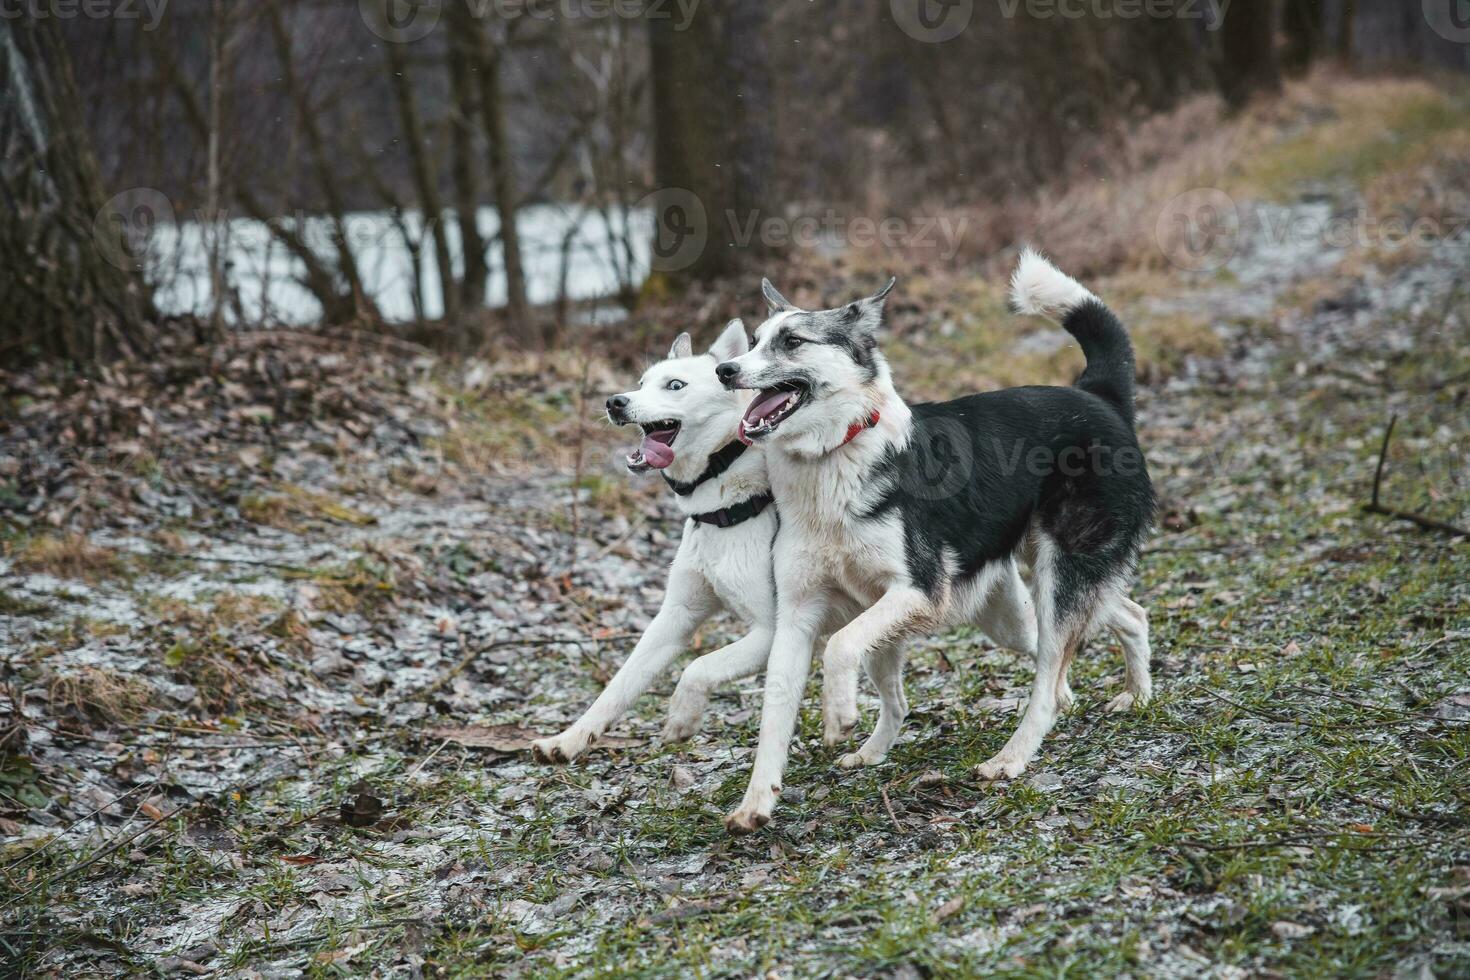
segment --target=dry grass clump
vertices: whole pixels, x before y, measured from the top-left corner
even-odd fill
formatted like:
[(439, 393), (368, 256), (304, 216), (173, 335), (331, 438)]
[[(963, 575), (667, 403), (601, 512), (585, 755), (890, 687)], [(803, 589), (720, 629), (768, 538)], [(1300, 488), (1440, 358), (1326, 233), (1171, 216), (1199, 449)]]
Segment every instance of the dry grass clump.
[(376, 524), (375, 517), (341, 502), (329, 495), (288, 484), (281, 484), (279, 493), (243, 495), (239, 505), (241, 516), (250, 522), (291, 530), (295, 529), (295, 519), (323, 519), (360, 526)]
[(124, 578), (131, 574), (132, 566), (125, 556), (91, 541), (84, 535), (77, 533), (69, 533), (62, 535), (46, 535), (27, 538), (11, 555), (15, 572), (50, 575), (59, 578), (80, 580), (93, 585), (105, 579)]
[[(446, 404), (443, 433), (429, 441), (448, 464), (470, 474), (512, 474), (551, 469), (575, 470), (577, 453), (611, 441), (610, 430), (601, 410), (608, 393), (632, 387), (637, 373), (609, 368), (608, 360), (626, 356), (627, 350), (598, 348), (595, 356), (569, 352), (510, 355), (493, 364), (472, 360), (459, 378), (441, 388)], [(671, 331), (666, 344), (678, 332)]]
[(152, 686), (137, 676), (102, 667), (84, 667), (79, 670), (54, 677), (48, 686), (47, 695), (53, 712), (75, 711), (79, 715), (96, 723), (131, 723), (141, 718), (152, 705), (156, 693)]
[(272, 597), (225, 591), (210, 594), (202, 604), (175, 597), (149, 596), (143, 600), (145, 608), (152, 617), (170, 626), (185, 627), (194, 632), (222, 631), (260, 625), (267, 616), (280, 608), (280, 602)]

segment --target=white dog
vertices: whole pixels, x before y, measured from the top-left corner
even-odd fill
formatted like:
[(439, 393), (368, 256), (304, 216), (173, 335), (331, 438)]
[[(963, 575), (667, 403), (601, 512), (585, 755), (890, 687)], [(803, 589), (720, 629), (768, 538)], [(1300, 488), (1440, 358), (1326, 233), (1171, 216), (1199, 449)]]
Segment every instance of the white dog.
[(735, 642), (696, 659), (684, 671), (675, 690), (663, 736), (668, 741), (682, 740), (696, 733), (711, 691), (718, 685), (760, 672), (765, 667), (775, 620), (775, 593), (770, 556), (778, 522), (762, 452), (749, 451), (736, 435), (750, 393), (728, 391), (716, 380), (715, 365), (749, 350), (744, 324), (732, 320), (707, 354), (694, 355), (690, 335), (681, 333), (665, 359), (648, 369), (636, 389), (607, 399), (608, 415), (615, 424), (636, 424), (645, 432), (641, 444), (626, 460), (631, 471), (661, 470), (687, 520), (661, 608), (621, 668), (586, 713), (564, 733), (533, 742), (533, 753), (540, 761), (561, 763), (573, 761), (613, 724), (687, 646), (697, 627), (723, 605), (749, 625), (750, 631)]

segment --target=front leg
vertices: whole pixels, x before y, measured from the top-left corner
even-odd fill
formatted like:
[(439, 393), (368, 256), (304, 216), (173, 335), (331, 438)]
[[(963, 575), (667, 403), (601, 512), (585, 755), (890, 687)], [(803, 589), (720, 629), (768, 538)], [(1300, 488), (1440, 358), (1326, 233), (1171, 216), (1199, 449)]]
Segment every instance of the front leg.
[(754, 832), (769, 822), (776, 800), (780, 794), (789, 752), (810, 667), (813, 645), (825, 614), (825, 602), (816, 596), (808, 596), (781, 613), (768, 660), (759, 739), (750, 782), (741, 805), (725, 818), (726, 829), (734, 835)]
[(933, 615), (932, 602), (920, 591), (903, 585), (888, 590), (879, 600), (831, 637), (825, 649), (823, 665), (824, 744), (834, 746), (849, 738), (858, 718), (856, 699), (859, 672), (868, 653), (884, 643), (896, 641), (919, 620)]
[(676, 742), (689, 738), (697, 732), (711, 692), (716, 688), (732, 681), (759, 673), (766, 664), (771, 646), (772, 632), (769, 626), (756, 629), (742, 638), (696, 659), (684, 669), (671, 700), (668, 719), (662, 735), (664, 742)]
[(614, 723), (688, 644), (695, 630), (716, 608), (717, 600), (709, 584), (688, 562), (682, 547), (670, 575), (669, 587), (660, 610), (625, 662), (586, 713), (571, 726), (557, 736), (537, 740), (532, 743), (533, 756), (540, 762), (566, 763), (574, 760)]
[(995, 584), (985, 597), (975, 617), (975, 625), (999, 646), (1034, 657), (1037, 647), (1038, 628), (1034, 600), (1021, 575), (1014, 559), (1006, 559), (1004, 568)]

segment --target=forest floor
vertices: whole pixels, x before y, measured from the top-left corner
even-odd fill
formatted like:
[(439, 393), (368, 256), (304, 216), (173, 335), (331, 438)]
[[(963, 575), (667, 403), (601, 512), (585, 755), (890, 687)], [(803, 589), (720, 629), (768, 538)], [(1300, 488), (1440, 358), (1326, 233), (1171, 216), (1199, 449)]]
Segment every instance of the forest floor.
[[(655, 480), (630, 480), (616, 462), (624, 435), (595, 420), (603, 394), (628, 387), (634, 371), (576, 357), (454, 363), (356, 334), (248, 333), (77, 387), (45, 376), (8, 374), (0, 468), (0, 876), (0, 974), (435, 975), (829, 975), (1446, 976), (1470, 974), (1470, 541), (1365, 511), (1386, 437), (1381, 502), (1465, 528), (1470, 520), (1470, 231), (1389, 247), (1279, 231), (1373, 209), (1388, 177), (1425, 164), (1379, 148), (1395, 131), (1377, 124), (1355, 144), (1361, 169), (1258, 188), (1230, 259), (1210, 272), (1157, 267), (1090, 283), (1134, 329), (1141, 354), (1140, 433), (1163, 504), (1134, 595), (1152, 615), (1156, 700), (1136, 714), (1101, 710), (1122, 681), (1120, 653), (1099, 639), (1073, 668), (1078, 697), (1024, 777), (991, 785), (969, 774), (1007, 738), (1031, 675), (1028, 663), (963, 629), (910, 644), (907, 732), (882, 766), (846, 772), (821, 744), (814, 686), (775, 821), (762, 834), (732, 839), (720, 821), (744, 791), (759, 713), (757, 681), (720, 693), (692, 743), (656, 744), (673, 674), (581, 765), (551, 769), (529, 760), (528, 739), (561, 729), (587, 705), (656, 610), (680, 526)], [(1079, 362), (1059, 330), (1003, 313), (1003, 285), (950, 272), (915, 276), (896, 293), (891, 357), (901, 392), (942, 398), (993, 383), (1064, 380)], [(1310, 155), (1331, 113), (1274, 144), (1278, 162)], [(706, 651), (740, 631), (724, 618), (699, 638)], [(1435, 147), (1464, 146), (1457, 129), (1433, 134)]]

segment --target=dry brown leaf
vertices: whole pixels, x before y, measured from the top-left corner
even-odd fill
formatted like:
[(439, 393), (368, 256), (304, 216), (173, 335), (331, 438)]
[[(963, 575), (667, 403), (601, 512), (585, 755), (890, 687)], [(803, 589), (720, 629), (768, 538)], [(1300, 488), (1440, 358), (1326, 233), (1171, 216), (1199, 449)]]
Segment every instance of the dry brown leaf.
[(934, 921), (938, 923), (942, 922), (952, 917), (960, 912), (965, 907), (965, 898), (960, 895), (945, 902), (938, 908), (934, 914)]

